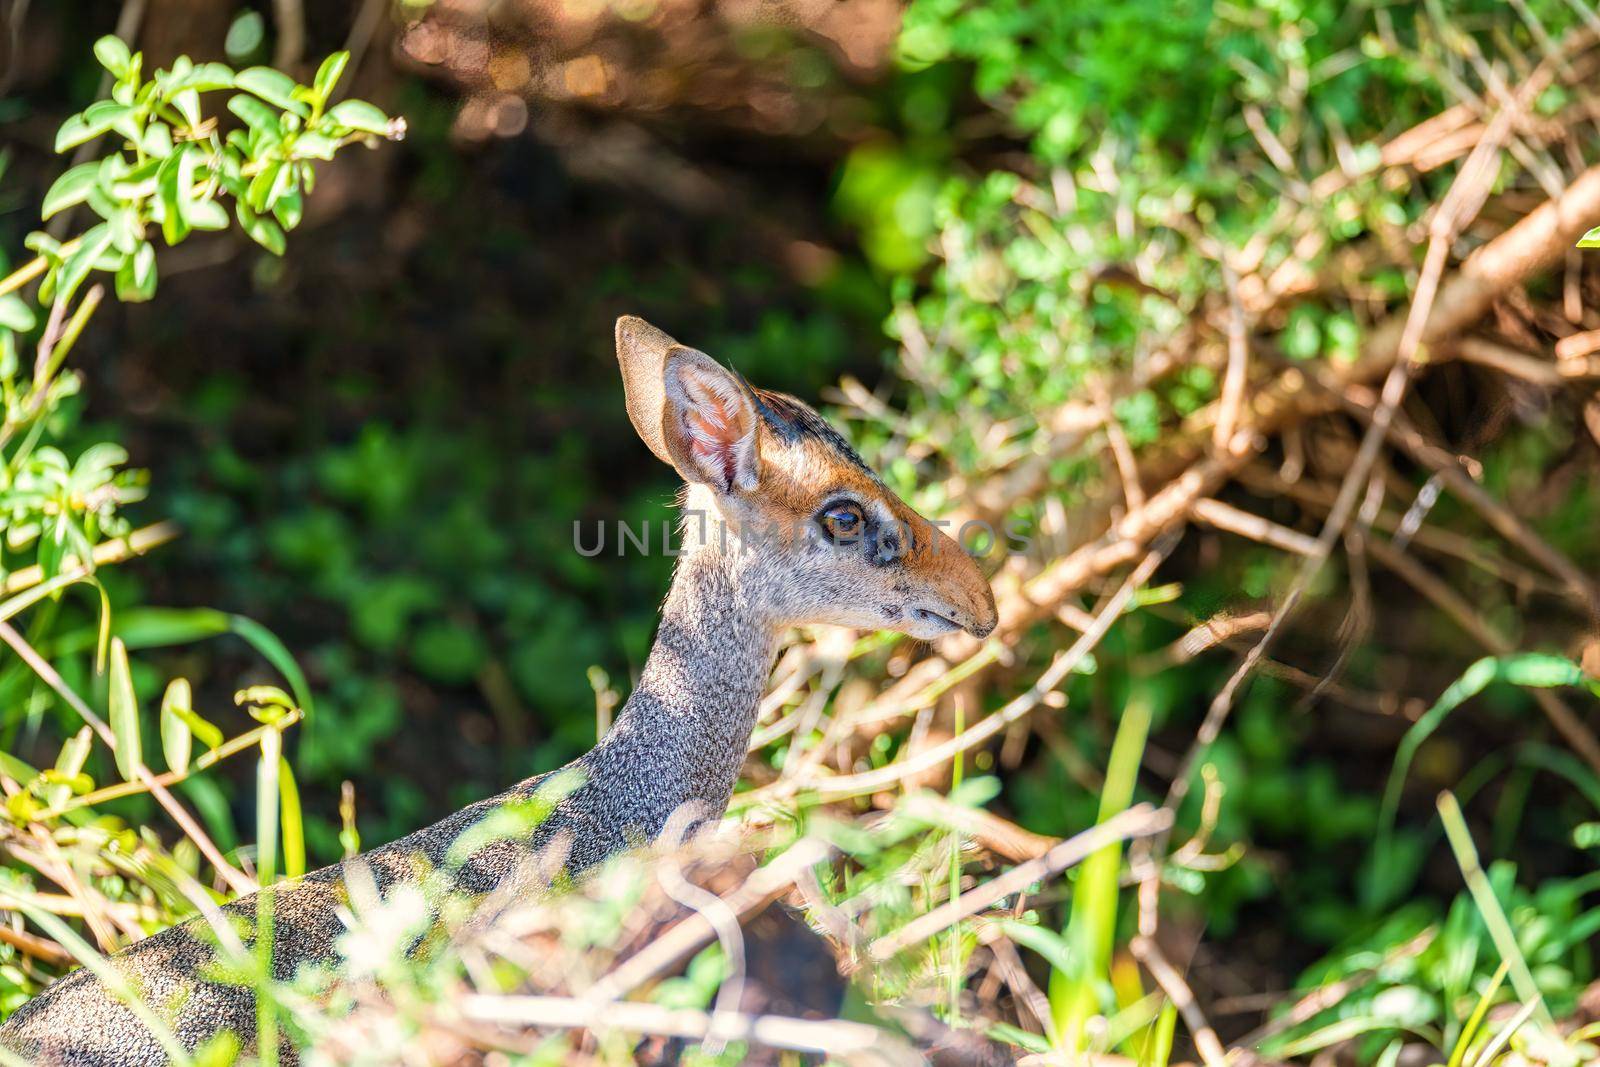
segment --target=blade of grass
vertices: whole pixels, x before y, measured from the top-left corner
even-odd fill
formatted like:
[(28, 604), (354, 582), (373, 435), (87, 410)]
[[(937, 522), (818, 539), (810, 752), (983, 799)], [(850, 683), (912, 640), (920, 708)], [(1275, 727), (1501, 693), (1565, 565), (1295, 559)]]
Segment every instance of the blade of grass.
[[(1116, 925), (1122, 850), (1119, 842), (1101, 849), (1086, 860), (1074, 886), (1071, 914), (1066, 935), (1072, 969), (1054, 968), (1050, 977), (1049, 996), (1062, 1051), (1079, 1054), (1088, 1050), (1087, 1022), (1100, 1010), (1100, 988), (1107, 983)], [(1097, 819), (1101, 823), (1126, 809), (1132, 802), (1137, 777), (1150, 727), (1152, 708), (1148, 698), (1136, 690), (1125, 707), (1112, 746)]]
[(1461, 1067), (1468, 1048), (1492, 1005), (1494, 997), (1508, 974), (1509, 964), (1503, 959), (1492, 978), (1488, 987), (1479, 998), (1452, 1050), (1446, 1067)]
[[(282, 755), (282, 732), (276, 729), (270, 729), (261, 735), (257, 780), (257, 879), (262, 888), (257, 898), (255, 911), (256, 931), (255, 945), (258, 971), (265, 979), (273, 975), (275, 877), (282, 771), (286, 765)], [(277, 1006), (274, 997), (258, 989), (256, 999), (258, 1047), (261, 1067), (276, 1067), (278, 1060)], [(298, 823), (298, 801), (296, 796), (295, 806)], [(301, 862), (303, 867), (303, 844)]]
[(1503, 657), (1487, 657), (1474, 662), (1452, 683), (1435, 703), (1407, 730), (1398, 747), (1381, 802), (1378, 828), (1374, 841), (1371, 874), (1365, 891), (1370, 905), (1382, 904), (1383, 886), (1393, 865), (1393, 834), (1402, 789), (1416, 752), (1454, 710), (1499, 679), (1525, 687), (1544, 688), (1589, 684), (1579, 665), (1562, 657), (1543, 654), (1520, 654)]
[(75, 571), (58, 576), (6, 599), (0, 602), (0, 620), (8, 620), (27, 608), (66, 587), (86, 580), (86, 574)]
[(282, 733), (275, 729), (269, 729), (262, 733), (260, 740), (260, 758), (258, 763), (256, 827), (257, 841), (257, 880), (262, 887), (270, 886), (275, 880), (278, 840), (280, 773), (282, 762)]
[(1167, 1067), (1170, 1057), (1177, 1019), (1177, 1011), (1174, 1005), (1167, 1001), (1148, 1030), (1138, 1059), (1139, 1067)]
[(295, 879), (304, 875), (306, 870), (306, 855), (302, 812), (296, 780), (287, 759), (280, 759), (279, 778), (279, 797), (281, 812), (282, 849), (284, 873), (286, 878)]
[(160, 713), (160, 736), (164, 760), (170, 770), (181, 774), (188, 770), (192, 745), (192, 731), (187, 721), (176, 712), (178, 707), (188, 708), (192, 703), (191, 687), (186, 679), (176, 678), (170, 682), (163, 696)]
[[(961, 962), (961, 923), (958, 919), (950, 926), (948, 934), (949, 961), (948, 974), (949, 1020), (951, 1026), (960, 1025), (960, 994), (962, 985)], [(960, 895), (961, 856), (961, 833), (952, 832), (950, 848), (948, 899), (953, 900)], [(964, 768), (964, 753), (958, 753), (952, 765), (951, 792), (961, 787)], [(959, 737), (965, 730), (964, 702), (958, 699), (954, 711), (954, 733)]]
[(1369, 1033), (1401, 1029), (1415, 1034), (1425, 1041), (1438, 1036), (1400, 1025), (1391, 1017), (1371, 1015), (1358, 1015), (1340, 1019), (1298, 1038), (1271, 1046), (1270, 1055), (1279, 1060), (1293, 1060), (1334, 1045), (1350, 1041)]
[(1504, 963), (1508, 966), (1510, 978), (1519, 999), (1526, 1003), (1536, 1003), (1542, 1021), (1551, 1021), (1538, 987), (1518, 946), (1515, 935), (1480, 863), (1477, 851), (1456, 797), (1448, 790), (1440, 793), (1437, 804), (1451, 846), (1469, 891)]
[(127, 651), (120, 639), (112, 638), (109, 671), (109, 725), (116, 742), (114, 752), (115, 763), (123, 779), (130, 782), (138, 780), (142, 759), (142, 745), (137, 698), (133, 687)]
[[(273, 973), (273, 950), (275, 942), (275, 889), (269, 884), (270, 878), (263, 876), (262, 881), (263, 888), (257, 897), (255, 911), (256, 929), (255, 947), (257, 968), (263, 982), (269, 981)], [(279, 1060), (279, 1043), (277, 1019), (277, 1000), (267, 989), (257, 987), (256, 993), (258, 1067), (277, 1067)]]
[(1527, 1002), (1507, 1023), (1484, 1048), (1474, 1060), (1472, 1067), (1488, 1067), (1506, 1046), (1514, 1035), (1543, 1004), (1540, 1002)]

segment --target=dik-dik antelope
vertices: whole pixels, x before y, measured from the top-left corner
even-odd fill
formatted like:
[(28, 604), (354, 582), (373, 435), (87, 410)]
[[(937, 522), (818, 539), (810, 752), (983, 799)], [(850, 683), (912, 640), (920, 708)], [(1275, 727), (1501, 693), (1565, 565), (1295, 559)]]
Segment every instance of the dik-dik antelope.
[[(799, 623), (896, 630), (927, 640), (960, 630), (986, 637), (997, 623), (990, 585), (964, 550), (898, 498), (816, 411), (791, 396), (753, 388), (704, 353), (681, 345), (640, 319), (625, 316), (615, 330), (629, 418), (645, 444), (687, 482), (681, 551), (654, 644), (635, 689), (606, 737), (568, 768), (580, 782), (526, 838), (484, 845), (456, 869), (454, 891), (482, 895), (537, 867), (529, 859), (554, 855), (574, 875), (634, 844), (655, 839), (678, 808), (692, 804), (701, 823), (719, 818), (730, 801), (782, 631)], [(79, 969), (21, 1008), (0, 1029), (0, 1043), (39, 1062), (84, 1067), (129, 1067), (165, 1063), (168, 1058), (153, 1034), (86, 969)], [(257, 1018), (251, 988), (212, 980), (213, 938), (193, 920), (134, 944), (111, 961), (189, 1048), (226, 1028), (251, 1043)], [(334, 958), (345, 895), (344, 868), (332, 865), (273, 890), (274, 972), (287, 979), (302, 962)], [(361, 857), (381, 890), (419, 877), (419, 869), (441, 868), (459, 837), (501, 806), (531, 798), (549, 776), (539, 775)], [(226, 908), (253, 930), (254, 896)]]

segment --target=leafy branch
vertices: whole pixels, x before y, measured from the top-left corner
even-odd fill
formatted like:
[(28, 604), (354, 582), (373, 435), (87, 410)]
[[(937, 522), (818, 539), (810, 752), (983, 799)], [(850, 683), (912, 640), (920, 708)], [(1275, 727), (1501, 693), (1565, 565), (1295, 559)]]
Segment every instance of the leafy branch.
[[(98, 445), (72, 463), (59, 449), (38, 445), (43, 420), (80, 387), (77, 375), (63, 371), (65, 360), (102, 299), (97, 287), (73, 301), (94, 271), (112, 274), (118, 299), (139, 302), (153, 297), (158, 280), (154, 234), (173, 247), (197, 231), (222, 231), (231, 225), (224, 198), (232, 198), (232, 217), (246, 234), (274, 255), (283, 253), (286, 233), (301, 223), (305, 196), (315, 187), (316, 163), (331, 160), (343, 146), (403, 137), (405, 124), (360, 99), (328, 104), (349, 61), (348, 52), (329, 55), (309, 86), (267, 67), (235, 71), (220, 62), (195, 63), (185, 57), (145, 78), (142, 53), (132, 53), (120, 39), (109, 35), (95, 44), (95, 56), (114, 78), (109, 99), (98, 101), (60, 126), (54, 145), (59, 153), (114, 135), (115, 148), (101, 157), (72, 167), (53, 183), (43, 199), (42, 220), (85, 204), (99, 220), (67, 241), (37, 230), (24, 241), (35, 257), (0, 280), (0, 448), (22, 437), (0, 476), (0, 527), (12, 552), (38, 542), (39, 561), (47, 578), (59, 573), (69, 556), (88, 562), (97, 537), (126, 533), (116, 508), (143, 497), (142, 476), (118, 469), (128, 456), (118, 445)], [(37, 301), (52, 308), (37, 343), (31, 378), (19, 381), (18, 337), (38, 329), (41, 317), (19, 291), (38, 280)], [(206, 95), (231, 91), (225, 109), (241, 123), (223, 133), (223, 121), (203, 108)]]
[[(167, 536), (162, 525), (132, 535), (119, 509), (145, 496), (145, 473), (123, 469), (129, 454), (117, 443), (96, 443), (72, 458), (56, 443), (72, 421), (64, 402), (79, 392), (82, 381), (66, 362), (106, 292), (92, 275), (109, 274), (119, 300), (148, 301), (157, 289), (157, 240), (174, 247), (198, 231), (239, 229), (272, 254), (283, 254), (287, 233), (299, 225), (320, 164), (348, 146), (402, 138), (405, 124), (360, 99), (331, 103), (350, 56), (340, 51), (323, 62), (309, 86), (266, 66), (241, 70), (182, 58), (146, 77), (143, 58), (114, 36), (96, 43), (94, 56), (113, 77), (110, 95), (65, 120), (55, 137), (55, 149), (93, 156), (62, 173), (43, 198), (42, 222), (88, 207), (87, 226), (64, 240), (38, 230), (24, 241), (34, 257), (0, 279), (0, 590), (0, 636), (21, 661), (0, 674), (0, 691), (37, 709), (57, 700), (84, 726), (70, 730), (52, 766), (38, 768), (0, 750), (0, 833), (27, 872), (9, 880), (19, 890), (41, 880), (78, 894), (77, 875), (45, 857), (67, 849), (89, 862), (83, 869), (122, 876), (106, 895), (158, 902), (170, 918), (216, 894), (197, 883), (199, 856), (210, 860), (219, 878), (237, 892), (305, 871), (305, 853), (297, 788), (282, 752), (282, 733), (311, 712), (311, 696), (287, 648), (257, 623), (215, 611), (123, 611), (113, 627), (110, 600), (95, 571)], [(129, 649), (195, 641), (222, 634), (241, 637), (282, 674), (294, 696), (267, 685), (242, 690), (235, 699), (259, 725), (232, 736), (197, 712), (188, 680), (169, 679), (156, 723), (149, 722), (137, 693)], [(229, 757), (258, 749), (262, 791), (255, 882), (236, 869), (167, 789)], [(185, 835), (169, 853), (154, 836), (127, 830), (98, 806), (147, 793), (171, 814)], [(64, 594), (81, 584), (99, 592), (96, 623), (59, 633)], [(84, 675), (55, 663), (93, 649), (99, 711), (67, 681)], [(136, 932), (85, 913), (85, 922), (105, 950)], [(159, 735), (162, 774), (146, 765), (144, 727)], [(107, 537), (122, 537), (127, 551), (108, 551)], [(97, 736), (108, 758), (91, 766)], [(225, 93), (225, 111), (205, 105)], [(13, 625), (27, 611), (28, 627)]]

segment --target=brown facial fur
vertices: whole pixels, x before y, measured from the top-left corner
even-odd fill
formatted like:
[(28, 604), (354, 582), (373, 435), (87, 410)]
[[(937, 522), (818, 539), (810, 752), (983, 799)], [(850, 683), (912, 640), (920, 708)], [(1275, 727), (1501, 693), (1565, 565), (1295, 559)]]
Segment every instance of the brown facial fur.
[[(776, 625), (830, 623), (860, 628), (890, 628), (929, 640), (958, 628), (985, 637), (997, 623), (992, 592), (977, 566), (957, 544), (892, 493), (838, 432), (808, 406), (789, 395), (754, 388), (706, 354), (682, 345), (642, 320), (624, 317), (616, 326), (617, 350), (625, 384), (628, 411), (642, 439), (689, 483), (684, 540), (705, 539), (707, 523), (723, 527), (709, 536), (721, 540), (730, 529), (744, 546), (737, 561), (741, 587)], [(818, 544), (819, 512), (836, 500), (860, 507), (868, 519), (865, 545)]]
[[(757, 391), (765, 412), (777, 413), (762, 420), (758, 431), (759, 483), (754, 491), (740, 494), (741, 506), (757, 514), (763, 529), (805, 532), (821, 509), (834, 500), (847, 499), (864, 504), (905, 543), (894, 562), (870, 570), (860, 592), (865, 597), (885, 587), (882, 628), (896, 629), (908, 605), (899, 602), (922, 594), (937, 605), (931, 608), (979, 636), (986, 636), (995, 626), (996, 610), (991, 587), (971, 557), (955, 541), (894, 494), (830, 428), (807, 406), (787, 395)], [(792, 429), (796, 417), (807, 419), (799, 429)]]

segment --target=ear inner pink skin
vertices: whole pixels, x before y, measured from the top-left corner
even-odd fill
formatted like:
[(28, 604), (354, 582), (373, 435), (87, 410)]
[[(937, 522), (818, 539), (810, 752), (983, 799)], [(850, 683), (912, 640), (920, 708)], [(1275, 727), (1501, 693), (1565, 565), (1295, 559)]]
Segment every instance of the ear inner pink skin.
[(737, 481), (740, 444), (749, 434), (742, 396), (732, 390), (731, 384), (703, 375), (691, 367), (684, 367), (678, 371), (678, 382), (690, 406), (682, 414), (681, 423), (688, 439), (691, 456), (702, 470), (721, 471), (721, 490), (731, 492)]
[(720, 468), (723, 475), (723, 490), (731, 489), (736, 475), (736, 460), (732, 442), (738, 438), (733, 431), (731, 415), (713, 398), (707, 398), (706, 402), (694, 411), (685, 414), (685, 423), (690, 432), (692, 454), (709, 465)]

